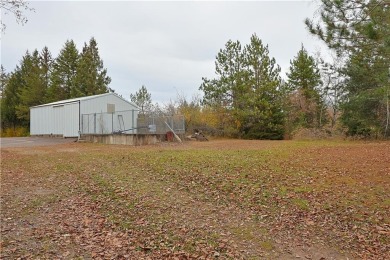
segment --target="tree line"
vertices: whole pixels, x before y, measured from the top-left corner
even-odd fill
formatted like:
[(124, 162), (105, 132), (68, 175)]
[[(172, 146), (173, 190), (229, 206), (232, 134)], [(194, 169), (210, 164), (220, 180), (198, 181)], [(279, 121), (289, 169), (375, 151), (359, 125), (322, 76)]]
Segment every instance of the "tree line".
[[(228, 41), (216, 56), (215, 67), (216, 79), (204, 79), (200, 89), (204, 94), (201, 111), (211, 111), (220, 115), (215, 121), (215, 126), (222, 134), (245, 138), (268, 139), (279, 139), (291, 136), (300, 129), (309, 129), (327, 134), (338, 132), (351, 136), (370, 138), (389, 138), (390, 128), (390, 2), (382, 0), (321, 0), (318, 21), (306, 19), (305, 24), (309, 32), (316, 36), (328, 46), (333, 55), (333, 60), (325, 62), (320, 58), (315, 58), (309, 55), (303, 46), (292, 60), (284, 82), (280, 77), (280, 69), (274, 58), (270, 57), (268, 49), (256, 35), (252, 35), (249, 44), (243, 47), (239, 41)], [(196, 107), (194, 102), (191, 107)]]
[(250, 43), (243, 47), (239, 41), (229, 41), (225, 44), (225, 48), (220, 50), (216, 57), (215, 68), (216, 78), (212, 79), (203, 78), (203, 82), (199, 89), (204, 92), (203, 104), (207, 105), (223, 114), (221, 127), (227, 134), (243, 138), (260, 139), (283, 139), (287, 132), (287, 128), (306, 127), (321, 127), (325, 121), (324, 104), (320, 88), (321, 82), (319, 70), (315, 61), (307, 52), (303, 46), (291, 62), (290, 72), (287, 76), (287, 81), (283, 81), (280, 75), (281, 70), (274, 58), (269, 56), (268, 46), (264, 44), (255, 33), (250, 39)]
[(57, 57), (53, 58), (48, 47), (44, 47), (41, 52), (35, 50), (31, 52), (27, 51), (13, 72), (7, 74), (2, 65), (0, 70), (1, 88), (1, 119), (2, 129), (19, 127), (28, 127), (30, 118), (29, 111), (29, 107), (47, 103), (67, 99), (105, 93), (112, 91), (108, 86), (111, 80), (107, 73), (99, 54), (96, 40), (92, 37), (89, 42), (85, 43), (81, 51), (78, 50), (73, 40), (67, 40)]
[[(361, 137), (388, 138), (390, 130), (390, 2), (382, 0), (321, 0), (318, 19), (314, 20), (306, 19), (305, 24), (308, 31), (326, 44), (332, 53), (333, 61), (324, 61), (319, 57), (314, 57), (302, 46), (291, 60), (288, 73), (282, 79), (280, 67), (274, 58), (269, 56), (269, 48), (255, 33), (244, 47), (239, 41), (229, 40), (216, 56), (215, 65), (215, 79), (203, 78), (199, 89), (202, 93), (202, 97), (195, 95), (191, 101), (180, 95), (174, 100), (164, 106), (157, 104), (153, 105), (147, 87), (143, 86), (129, 98), (141, 108), (141, 114), (153, 113), (168, 114), (180, 113), (185, 116), (187, 130), (200, 129), (216, 135), (253, 139), (277, 139), (290, 138), (303, 129), (326, 135), (337, 133)], [(96, 41), (92, 38), (79, 53), (73, 41), (67, 41), (57, 58), (53, 59), (46, 46), (42, 51), (27, 52), (15, 70), (7, 75), (1, 67), (1, 118), (3, 126), (28, 125), (29, 107), (52, 101), (113, 91), (108, 87), (110, 80), (99, 56)]]

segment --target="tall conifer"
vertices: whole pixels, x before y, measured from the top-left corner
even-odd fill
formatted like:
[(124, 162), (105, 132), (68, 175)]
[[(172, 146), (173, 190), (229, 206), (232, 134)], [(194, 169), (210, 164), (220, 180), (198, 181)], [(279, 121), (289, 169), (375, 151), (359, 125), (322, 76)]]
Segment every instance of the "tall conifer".
[[(48, 48), (48, 47), (45, 46), (42, 50), (39, 57), (39, 64), (41, 71), (41, 75), (43, 82), (45, 90), (47, 92), (51, 84), (50, 78), (52, 70), (53, 60), (51, 53)], [(46, 97), (45, 95), (44, 100), (46, 102), (48, 98), (46, 93)]]
[(250, 43), (243, 48), (239, 42), (228, 41), (224, 49), (220, 50), (216, 58), (216, 70), (217, 78), (210, 80), (203, 77), (203, 82), (200, 88), (204, 93), (204, 103), (222, 106), (225, 110), (224, 118), (230, 118), (230, 127), (235, 127), (237, 135), (245, 138), (264, 139), (279, 139), (283, 138), (283, 128), (282, 93), (280, 90), (281, 80), (279, 75), (280, 69), (273, 58), (269, 57), (268, 46), (264, 46), (262, 42), (256, 35), (252, 35)]
[(320, 93), (321, 83), (321, 75), (317, 64), (313, 57), (309, 55), (303, 46), (302, 46), (296, 57), (290, 61), (290, 68), (287, 74), (288, 81), (287, 82), (288, 89), (290, 90), (290, 104), (289, 115), (295, 127), (321, 127), (323, 122), (324, 103)]
[(111, 78), (107, 76), (107, 71), (104, 67), (98, 51), (97, 43), (95, 39), (91, 38), (88, 45), (85, 43), (78, 62), (75, 88), (73, 88), (71, 92), (73, 97), (93, 95), (106, 93), (112, 91), (108, 86), (111, 81)]
[(341, 107), (342, 111), (341, 121), (347, 129), (347, 134), (352, 135), (375, 136), (390, 137), (390, 84), (389, 80), (390, 56), (390, 6), (388, 1), (380, 0), (355, 0), (351, 1), (339, 0), (321, 0), (322, 4), (320, 8), (320, 20), (316, 22), (308, 19), (306, 23), (308, 30), (322, 40), (340, 56), (346, 60), (345, 65), (341, 71), (346, 80), (344, 86), (345, 98)]
[(20, 71), (21, 75), (21, 85), (18, 94), (20, 99), (20, 103), (16, 106), (16, 113), (18, 118), (27, 124), (30, 119), (30, 107), (32, 106), (39, 105), (44, 103), (44, 98), (46, 94), (46, 88), (45, 84), (44, 79), (41, 72), (39, 52), (36, 49), (31, 55), (28, 51), (21, 61)]
[(53, 66), (53, 70), (51, 74), (51, 85), (48, 92), (48, 101), (55, 101), (67, 99), (72, 98), (71, 89), (76, 88), (76, 75), (79, 57), (79, 53), (73, 40), (67, 40), (65, 43), (58, 56), (54, 61)]

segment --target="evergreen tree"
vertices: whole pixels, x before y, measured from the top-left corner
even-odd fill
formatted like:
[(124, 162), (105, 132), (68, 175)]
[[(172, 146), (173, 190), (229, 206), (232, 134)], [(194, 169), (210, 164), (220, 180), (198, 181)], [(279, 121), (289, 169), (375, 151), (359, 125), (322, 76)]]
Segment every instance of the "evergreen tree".
[(1, 116), (2, 128), (4, 129), (8, 127), (15, 127), (21, 123), (17, 116), (16, 112), (16, 108), (20, 102), (20, 99), (18, 93), (20, 88), (22, 84), (22, 80), (20, 68), (16, 67), (15, 71), (10, 74), (7, 83), (4, 88), (1, 101)]
[[(51, 85), (50, 78), (52, 70), (53, 60), (52, 56), (48, 48), (48, 47), (45, 46), (42, 50), (40, 54), (39, 61), (39, 65), (41, 70), (40, 74), (41, 74), (44, 86), (42, 86), (46, 89), (46, 93)], [(47, 99), (47, 94), (44, 98), (44, 101), (48, 100)]]
[(390, 10), (388, 1), (380, 0), (321, 0), (322, 4), (320, 8), (320, 14), (321, 20), (317, 23), (309, 19), (304, 20), (310, 33), (317, 35), (322, 40), (331, 48), (337, 51), (339, 55), (349, 55), (353, 52), (360, 50), (365, 47), (374, 48), (378, 54), (385, 52), (388, 54), (390, 46)]
[(79, 56), (78, 51), (75, 44), (72, 40), (67, 40), (64, 46), (61, 50), (58, 57), (54, 61), (52, 71), (50, 78), (51, 83), (50, 87), (48, 91), (48, 101), (55, 101), (67, 99), (75, 97), (71, 95), (71, 90), (76, 88), (76, 75), (78, 64)]
[(280, 70), (274, 59), (269, 57), (268, 46), (263, 46), (262, 42), (256, 35), (252, 35), (250, 43), (243, 50), (239, 42), (228, 41), (224, 49), (219, 52), (216, 59), (216, 70), (217, 78), (210, 80), (203, 77), (203, 82), (200, 88), (204, 93), (204, 99), (203, 103), (216, 106), (223, 107), (224, 111), (218, 110), (223, 113), (221, 120), (225, 131), (230, 127), (236, 128), (236, 135), (246, 138), (267, 139), (279, 139), (283, 138), (283, 124), (284, 116), (282, 110), (282, 93), (280, 89), (281, 81), (279, 74)]
[(6, 71), (2, 65), (1, 64), (0, 71), (0, 103), (1, 121), (1, 127), (4, 128), (5, 120), (4, 121), (3, 111), (4, 93), (6, 87), (8, 82), (9, 76), (9, 75)]
[(244, 117), (242, 121), (243, 123), (241, 129), (244, 138), (265, 139), (282, 139), (284, 132), (284, 116), (282, 110), (282, 94), (280, 90), (281, 81), (280, 74), (280, 68), (276, 63), (274, 58), (269, 57), (269, 53), (268, 46), (264, 46), (261, 40), (255, 34), (251, 36), (250, 43), (245, 47), (244, 54), (244, 58), (247, 77), (245, 83), (246, 89), (246, 93), (243, 97), (243, 102), (246, 106), (243, 112)]
[(313, 57), (312, 58), (302, 46), (296, 57), (290, 63), (290, 73), (287, 73), (288, 80), (287, 84), (290, 91), (290, 118), (293, 122), (294, 127), (321, 127), (323, 122), (321, 122), (323, 119), (324, 103), (320, 93), (321, 81), (321, 75), (318, 66)]
[(389, 110), (390, 88), (388, 80), (388, 71), (386, 67), (390, 66), (381, 56), (370, 56), (368, 50), (363, 51), (352, 54), (343, 71), (347, 78), (345, 86), (347, 93), (345, 102), (343, 102), (341, 107), (343, 112), (341, 116), (341, 121), (348, 129), (347, 134), (350, 135), (375, 136), (375, 137), (388, 135), (389, 119)]
[(139, 107), (141, 108), (140, 114), (145, 114), (145, 112), (150, 112), (152, 105), (151, 95), (152, 94), (148, 93), (147, 89), (143, 84), (142, 87), (134, 94), (130, 94), (130, 100), (134, 103)]
[(94, 38), (90, 38), (89, 45), (85, 44), (80, 56), (78, 63), (77, 70), (76, 83), (74, 87), (71, 91), (72, 97), (86, 96), (106, 93), (112, 90), (108, 86), (111, 81), (111, 78), (107, 76), (107, 69), (104, 69), (103, 62), (100, 58), (99, 54), (96, 40)]
[(3, 92), (7, 83), (9, 77), (8, 72), (7, 74), (3, 66), (1, 64), (0, 71), (0, 98), (2, 98), (3, 94)]
[(215, 72), (217, 76), (217, 80), (209, 80), (206, 78), (202, 78), (203, 82), (200, 88), (205, 94), (204, 101), (209, 104), (217, 104), (229, 109), (239, 108), (240, 104), (240, 97), (242, 94), (244, 68), (241, 43), (238, 41), (234, 42), (230, 40), (225, 44), (225, 48), (220, 50), (216, 57), (215, 66)]
[(230, 40), (225, 44), (225, 48), (220, 50), (216, 56), (215, 67), (216, 79), (212, 79), (202, 78), (203, 82), (199, 89), (204, 92), (203, 104), (207, 105), (217, 113), (219, 114), (219, 131), (228, 135), (236, 136), (240, 134), (239, 129), (242, 124), (233, 114), (239, 110), (243, 105), (242, 95), (246, 92), (242, 90), (246, 87), (243, 83), (245, 75), (241, 43), (237, 41), (234, 42)]
[(19, 103), (16, 107), (16, 114), (18, 118), (26, 125), (28, 125), (30, 118), (30, 107), (33, 106), (43, 104), (47, 89), (46, 88), (40, 65), (40, 58), (39, 54), (36, 49), (31, 55), (28, 51), (21, 61), (21, 85), (18, 92), (19, 98)]
[(346, 94), (344, 102), (341, 107), (342, 111), (342, 122), (347, 127), (349, 135), (382, 136), (389, 136), (390, 120), (390, 86), (387, 75), (390, 65), (390, 7), (388, 1), (378, 0), (355, 0), (351, 1), (329, 0), (322, 0), (321, 10), (321, 19), (317, 24), (307, 19), (306, 24), (310, 32), (316, 35), (339, 55), (345, 57), (347, 61), (342, 71), (346, 79), (344, 90)]

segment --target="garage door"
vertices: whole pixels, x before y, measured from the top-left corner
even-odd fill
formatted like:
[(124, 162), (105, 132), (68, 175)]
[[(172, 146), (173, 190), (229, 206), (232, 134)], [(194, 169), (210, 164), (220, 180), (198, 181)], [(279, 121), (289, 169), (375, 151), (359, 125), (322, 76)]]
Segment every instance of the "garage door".
[(74, 103), (66, 104), (64, 107), (64, 118), (63, 116), (64, 123), (63, 136), (66, 137), (76, 137), (78, 136), (79, 126), (79, 103), (77, 102), (78, 103)]

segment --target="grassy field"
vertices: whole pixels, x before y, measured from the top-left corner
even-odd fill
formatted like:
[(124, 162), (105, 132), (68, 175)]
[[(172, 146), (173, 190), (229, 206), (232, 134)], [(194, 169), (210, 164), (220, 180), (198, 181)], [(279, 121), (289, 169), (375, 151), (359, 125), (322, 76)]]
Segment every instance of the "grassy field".
[(390, 142), (319, 142), (218, 140), (207, 142), (188, 142), (184, 144), (161, 144), (154, 146), (132, 147), (77, 143), (46, 147), (1, 149), (1, 259), (31, 258), (54, 259), (89, 259), (93, 258), (118, 259), (287, 259), (390, 259)]

